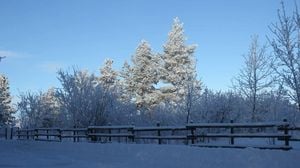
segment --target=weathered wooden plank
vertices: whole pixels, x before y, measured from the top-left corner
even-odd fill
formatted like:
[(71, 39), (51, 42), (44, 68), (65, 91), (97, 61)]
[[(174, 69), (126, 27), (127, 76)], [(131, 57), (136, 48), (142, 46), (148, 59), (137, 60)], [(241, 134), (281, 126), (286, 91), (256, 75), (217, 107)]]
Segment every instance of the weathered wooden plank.
[[(289, 141), (300, 141), (300, 137), (298, 138), (299, 137), (294, 137), (292, 135), (290, 139), (289, 137)], [(285, 141), (285, 138), (281, 137), (282, 138), (278, 138), (279, 141)]]
[(85, 128), (64, 128), (66, 129), (61, 129), (61, 131), (65, 132), (74, 131), (81, 132), (85, 132), (89, 129)]
[(16, 132), (31, 132), (36, 130), (34, 129), (19, 129), (21, 130), (16, 130)]
[(293, 148), (289, 146), (277, 145), (230, 145), (222, 144), (224, 145), (219, 144), (221, 145), (213, 144), (195, 144), (190, 146), (200, 147), (217, 148), (251, 148), (268, 149), (272, 149), (289, 150)]
[(60, 130), (60, 128), (37, 128), (33, 130), (48, 131), (46, 130), (52, 131), (50, 130), (55, 131)]
[(39, 141), (47, 141), (52, 142), (50, 141), (56, 142), (60, 142), (60, 140), (56, 139), (45, 139), (37, 138), (34, 140)]
[(135, 139), (167, 139), (172, 140), (172, 139), (176, 140), (181, 139), (187, 139), (187, 136), (135, 136)]
[(290, 138), (289, 141), (300, 141), (300, 138)]
[[(229, 138), (233, 137), (236, 138), (278, 138), (282, 137), (283, 138), (285, 137), (290, 138), (291, 136), (292, 135), (280, 134), (273, 133), (267, 134), (268, 133), (258, 134), (251, 133), (247, 134), (249, 133), (239, 134), (230, 134), (214, 133), (206, 133), (208, 134), (204, 134), (194, 135), (194, 137), (217, 137), (215, 138), (219, 137), (222, 138), (220, 137)], [(192, 137), (192, 135), (189, 135), (189, 137)]]
[(35, 136), (35, 134), (18, 134), (18, 136)]
[(292, 126), (287, 128), (281, 127), (279, 127), (278, 130), (283, 130), (287, 129), (291, 131), (300, 131), (300, 127), (294, 127)]
[(92, 136), (103, 137), (131, 137), (135, 135), (131, 134), (113, 134), (99, 133), (89, 133), (88, 136)]
[(113, 130), (124, 129), (133, 129), (133, 126), (127, 125), (122, 125), (124, 126), (121, 125), (119, 126), (89, 126), (88, 129), (104, 130), (108, 130), (109, 129)]
[(60, 137), (65, 138), (72, 138), (76, 137), (81, 138), (85, 138), (89, 136), (87, 135), (63, 135)]
[(294, 130), (299, 131), (300, 131), (300, 127), (289, 127), (288, 130), (296, 131)]
[(134, 131), (159, 131), (157, 130), (164, 131), (169, 131), (184, 130), (188, 130), (185, 126), (183, 127), (179, 127), (165, 126), (162, 126), (158, 127), (136, 127), (135, 126)]
[(270, 123), (197, 123), (187, 124), (186, 127), (189, 128), (233, 128), (257, 128), (274, 127), (283, 127), (288, 125), (288, 123), (284, 122), (274, 122)]
[(45, 133), (36, 133), (33, 135), (38, 136), (61, 136), (61, 134), (53, 133), (47, 133), (49, 134)]

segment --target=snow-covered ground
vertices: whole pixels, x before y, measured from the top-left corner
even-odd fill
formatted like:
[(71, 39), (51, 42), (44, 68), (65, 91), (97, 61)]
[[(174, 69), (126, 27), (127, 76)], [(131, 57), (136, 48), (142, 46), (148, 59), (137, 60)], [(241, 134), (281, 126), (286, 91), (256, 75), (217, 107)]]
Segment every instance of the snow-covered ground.
[(250, 148), (244, 149), (203, 148), (180, 145), (167, 145), (145, 144), (120, 144), (116, 143), (108, 144), (79, 143), (63, 142), (47, 142), (25, 141), (10, 141), (0, 140), (0, 167), (3, 168), (47, 168), (51, 167), (66, 168), (155, 168), (297, 168), (300, 164), (300, 150), (297, 148), (289, 151), (271, 150), (262, 150)]

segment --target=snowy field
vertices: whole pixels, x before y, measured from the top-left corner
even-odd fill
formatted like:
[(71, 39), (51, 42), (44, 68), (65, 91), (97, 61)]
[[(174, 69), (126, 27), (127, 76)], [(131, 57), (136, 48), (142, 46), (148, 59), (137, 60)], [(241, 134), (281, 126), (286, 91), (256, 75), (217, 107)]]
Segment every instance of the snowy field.
[(270, 150), (262, 150), (249, 148), (247, 149), (232, 149), (210, 148), (204, 148), (192, 147), (181, 145), (157, 145), (151, 144), (147, 145), (137, 144), (104, 144), (57, 142), (14, 141), (0, 141), (0, 168), (48, 168), (52, 167), (65, 168), (150, 168), (237, 168), (297, 168), (300, 164), (300, 149), (295, 149), (290, 151)]

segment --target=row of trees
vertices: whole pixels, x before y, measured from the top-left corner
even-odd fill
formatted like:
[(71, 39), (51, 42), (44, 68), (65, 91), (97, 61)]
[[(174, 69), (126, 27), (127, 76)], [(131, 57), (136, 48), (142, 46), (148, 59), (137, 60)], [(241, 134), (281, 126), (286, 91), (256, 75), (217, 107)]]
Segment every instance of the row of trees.
[[(37, 127), (84, 127), (90, 125), (104, 125), (110, 123), (114, 125), (126, 124), (147, 125), (153, 125), (158, 121), (165, 125), (173, 125), (186, 123), (187, 113), (185, 109), (170, 103), (165, 103), (164, 106), (155, 106), (150, 116), (147, 111), (138, 110), (135, 103), (126, 102), (126, 103), (119, 101), (120, 94), (116, 93), (112, 94), (104, 88), (101, 84), (97, 83), (97, 79), (93, 79), (93, 75), (88, 75), (82, 78), (77, 75), (83, 72), (76, 70), (68, 74), (74, 79), (68, 80), (64, 80), (66, 85), (59, 89), (50, 89), (45, 93), (27, 93), (23, 94), (19, 106), (22, 126)], [(231, 91), (225, 92), (216, 92), (205, 88), (194, 103), (190, 111), (190, 121), (199, 122), (228, 122), (232, 119), (236, 122), (252, 122), (251, 104), (248, 104), (249, 99), (236, 92)], [(259, 95), (259, 100), (256, 106), (258, 112), (256, 116), (256, 121), (279, 121), (286, 117), (290, 122), (295, 122), (295, 115), (299, 115), (295, 105), (293, 105), (287, 97), (279, 91), (271, 91)], [(80, 79), (75, 79), (75, 75)]]
[[(57, 75), (62, 87), (50, 89), (46, 92), (30, 93), (22, 93), (17, 105), (22, 126), (39, 127), (103, 125), (108, 123), (119, 124), (129, 124), (133, 122), (140, 125), (160, 121), (166, 124), (176, 124), (190, 122), (191, 120), (199, 122), (227, 122), (231, 119), (242, 122), (273, 121), (285, 118), (296, 122), (300, 109), (300, 17), (297, 7), (291, 17), (286, 14), (283, 3), (282, 8), (278, 12), (278, 22), (272, 24), (269, 28), (273, 35), (268, 37), (268, 41), (273, 50), (272, 54), (268, 54), (266, 45), (260, 46), (257, 36), (253, 36), (248, 53), (244, 55), (245, 63), (240, 72), (233, 80), (233, 90), (226, 92), (214, 92), (204, 87), (196, 77), (196, 60), (194, 56), (196, 45), (185, 45), (186, 39), (184, 35), (183, 24), (176, 17), (168, 36), (167, 42), (163, 46), (162, 53), (154, 53), (147, 41), (141, 41), (131, 59), (131, 63), (125, 62), (121, 71), (117, 71), (112, 68), (113, 60), (107, 59), (100, 71), (99, 76), (74, 68), (68, 71), (59, 71)], [(1, 77), (0, 112), (1, 124), (10, 124), (12, 120), (13, 108), (11, 108), (11, 98), (8, 91), (7, 78)]]
[(250, 104), (251, 112), (251, 120), (254, 121), (258, 120), (258, 116), (260, 111), (257, 107), (262, 99), (262, 94), (275, 89), (283, 95), (288, 96), (290, 101), (295, 104), (300, 112), (300, 16), (297, 7), (297, 5), (291, 17), (286, 14), (284, 5), (282, 1), (282, 8), (278, 12), (278, 22), (271, 24), (269, 28), (273, 35), (272, 37), (268, 37), (268, 41), (274, 52), (270, 55), (267, 55), (266, 45), (262, 46), (259, 45), (257, 36), (253, 37), (251, 45), (248, 54), (244, 56), (245, 60), (244, 66), (241, 70), (239, 75), (234, 80), (234, 87), (249, 100), (248, 104)]
[(96, 76), (85, 71), (81, 71), (74, 69), (72, 72), (58, 71), (58, 80), (61, 82), (62, 88), (51, 88), (45, 93), (40, 92), (35, 94), (31, 93), (23, 93), (20, 97), (21, 99), (18, 106), (21, 116), (21, 122), (23, 126), (37, 127), (41, 126), (45, 127), (62, 126), (71, 126), (102, 125), (107, 123), (107, 118), (109, 113), (120, 109), (115, 109), (117, 106), (111, 92), (104, 89)]
[(112, 71), (112, 60), (106, 60), (104, 68), (101, 69), (102, 79), (102, 84), (107, 85), (122, 90), (122, 100), (132, 102), (140, 109), (148, 110), (150, 112), (155, 106), (164, 104), (166, 102), (171, 102), (175, 104), (179, 104), (187, 98), (188, 88), (193, 87), (194, 92), (200, 92), (200, 81), (196, 79), (196, 61), (194, 57), (195, 45), (185, 45), (185, 39), (183, 25), (178, 18), (174, 18), (174, 22), (167, 41), (165, 45), (163, 45), (163, 52), (155, 54), (152, 50), (149, 43), (146, 41), (142, 40), (138, 46), (131, 60), (131, 65), (127, 62), (125, 62), (121, 72)]
[[(186, 106), (189, 112), (186, 118), (189, 118), (191, 107), (189, 100), (192, 94), (200, 93), (200, 81), (196, 80), (195, 59), (193, 55), (195, 49), (195, 45), (189, 46), (185, 44), (183, 25), (178, 18), (175, 18), (167, 43), (163, 46), (164, 52), (156, 54), (151, 50), (149, 43), (143, 40), (138, 46), (131, 60), (131, 64), (125, 62), (121, 72), (115, 71), (112, 67), (113, 62), (110, 58), (105, 61), (104, 65), (100, 70), (101, 75), (99, 77), (84, 71), (73, 69), (71, 73), (67, 71), (58, 71), (58, 78), (61, 83), (62, 88), (50, 89), (48, 92), (35, 94), (27, 93), (21, 95), (21, 101), (17, 104), (21, 113), (22, 124), (32, 126), (48, 126), (59, 125), (61, 123), (79, 126), (94, 125), (102, 125), (108, 122), (110, 117), (110, 122), (123, 120), (127, 117), (127, 121), (136, 120), (140, 117), (132, 117), (135, 116), (146, 116), (153, 118), (157, 109), (161, 109), (165, 107), (182, 108)], [(122, 119), (117, 119), (118, 117), (112, 114), (118, 113), (118, 111), (123, 111)], [(123, 109), (131, 109), (128, 112)], [(31, 120), (40, 121), (35, 122)]]

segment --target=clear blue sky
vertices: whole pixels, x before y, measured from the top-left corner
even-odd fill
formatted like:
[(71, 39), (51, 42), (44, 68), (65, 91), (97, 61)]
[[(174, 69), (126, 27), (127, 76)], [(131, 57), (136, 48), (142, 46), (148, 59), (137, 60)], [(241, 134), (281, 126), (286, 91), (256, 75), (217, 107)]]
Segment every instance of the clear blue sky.
[[(60, 86), (56, 76), (57, 69), (61, 68), (66, 69), (74, 65), (82, 69), (86, 69), (93, 73), (99, 74), (99, 69), (105, 58), (114, 58), (116, 69), (120, 69), (125, 60), (129, 60), (140, 40), (144, 39), (148, 41), (155, 52), (161, 52), (163, 44), (166, 40), (174, 17), (178, 16), (184, 24), (188, 44), (199, 44), (196, 52), (198, 76), (210, 88), (217, 90), (227, 90), (230, 86), (232, 77), (237, 74), (243, 63), (242, 55), (247, 52), (251, 35), (256, 34), (260, 36), (261, 44), (266, 41), (265, 36), (269, 34), (268, 25), (277, 20), (277, 10), (280, 6), (280, 0), (177, 0), (71, 0), (0, 0), (0, 55), (8, 56), (0, 64), (0, 72), (8, 76), (12, 93), (15, 97), (19, 92), (45, 90), (52, 86)], [(294, 0), (285, 0), (287, 11), (290, 12), (294, 4)]]

